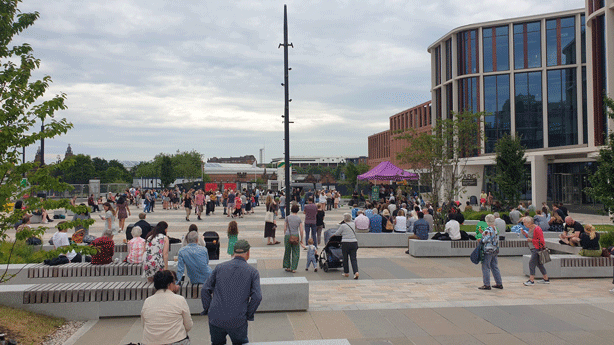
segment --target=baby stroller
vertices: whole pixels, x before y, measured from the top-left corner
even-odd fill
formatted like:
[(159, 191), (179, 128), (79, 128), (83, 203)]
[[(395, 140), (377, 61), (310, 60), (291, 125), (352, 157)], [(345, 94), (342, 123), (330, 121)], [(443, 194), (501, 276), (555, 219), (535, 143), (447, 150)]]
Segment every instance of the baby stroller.
[(213, 231), (206, 231), (203, 235), (207, 250), (208, 250), (209, 260), (219, 260), (220, 249), (219, 236), (217, 232)]
[(330, 229), (324, 232), (324, 237), (326, 245), (321, 252), (319, 259), (319, 266), (324, 272), (328, 272), (329, 268), (338, 268), (343, 267), (343, 259), (341, 247), (342, 236), (333, 236), (337, 229)]

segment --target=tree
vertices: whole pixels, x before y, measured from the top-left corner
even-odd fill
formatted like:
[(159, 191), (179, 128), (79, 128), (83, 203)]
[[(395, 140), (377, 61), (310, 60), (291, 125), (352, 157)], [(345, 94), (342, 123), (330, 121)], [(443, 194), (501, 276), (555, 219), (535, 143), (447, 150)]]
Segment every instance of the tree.
[(189, 180), (197, 179), (202, 177), (202, 155), (194, 150), (190, 152), (178, 152), (172, 156), (172, 163), (176, 176), (179, 177), (185, 178)]
[(171, 183), (175, 181), (175, 175), (172, 163), (171, 157), (166, 155), (162, 155), (160, 162), (160, 180), (164, 188), (168, 187)]
[[(614, 184), (612, 180), (614, 176), (614, 132), (609, 132), (605, 146), (601, 148), (597, 160), (597, 168), (595, 172), (590, 174), (588, 178), (591, 186), (584, 189), (585, 192), (603, 204), (605, 209), (611, 214), (614, 213)], [(614, 100), (604, 95), (604, 107), (607, 114), (610, 118), (614, 118)]]
[(494, 176), (491, 176), (492, 181), (496, 183), (498, 187), (495, 191), (495, 195), (499, 200), (506, 201), (508, 205), (518, 205), (521, 193), (521, 190), (526, 178), (525, 167), (527, 160), (525, 157), (525, 148), (522, 146), (519, 135), (513, 138), (508, 134), (504, 134), (497, 142), (495, 146), (496, 157), (495, 170)]
[(350, 162), (344, 166), (345, 181), (342, 183), (349, 185), (354, 192), (358, 186), (359, 182), (357, 178), (359, 174), (360, 175), (368, 171), (369, 169), (368, 165), (363, 163), (356, 165)]
[[(19, 0), (1, 0), (0, 5), (0, 180), (0, 210), (5, 211), (0, 214), (0, 242), (12, 242), (10, 252), (5, 261), (10, 264), (14, 246), (30, 237), (42, 235), (46, 230), (45, 226), (21, 231), (11, 239), (7, 233), (24, 214), (40, 207), (48, 209), (67, 208), (78, 212), (84, 210), (70, 206), (68, 200), (41, 200), (35, 197), (26, 197), (48, 190), (65, 190), (70, 187), (52, 175), (52, 166), (40, 166), (36, 163), (21, 161), (22, 148), (32, 145), (43, 139), (50, 139), (67, 132), (73, 126), (65, 119), (55, 119), (55, 112), (65, 109), (65, 94), (60, 94), (46, 100), (42, 99), (51, 82), (51, 77), (45, 76), (40, 80), (30, 80), (32, 75), (40, 66), (40, 60), (33, 57), (33, 48), (27, 43), (9, 47), (15, 36), (32, 25), (39, 16), (38, 12), (30, 13), (21, 13), (17, 7)], [(16, 199), (24, 199), (25, 210), (13, 210), (8, 206)], [(9, 265), (0, 278), (0, 282), (5, 282), (11, 278), (7, 273)], [(81, 253), (91, 252), (89, 248), (73, 246)], [(20, 185), (24, 175), (28, 179), (30, 187)], [(81, 222), (66, 222), (62, 227), (73, 227)], [(45, 123), (44, 129), (37, 131), (41, 122)], [(84, 221), (92, 224), (94, 220)], [(56, 251), (48, 255), (57, 255)], [(70, 250), (66, 248), (61, 251)]]
[(410, 164), (415, 169), (423, 170), (420, 174), (420, 184), (431, 186), (431, 193), (426, 193), (427, 198), (433, 205), (435, 209), (435, 217), (438, 221), (438, 228), (442, 225), (444, 215), (440, 215), (436, 210), (442, 201), (452, 201), (466, 190), (460, 182), (464, 175), (468, 157), (476, 154), (481, 146), (482, 137), (480, 133), (480, 121), (485, 113), (474, 113), (466, 111), (461, 113), (453, 113), (452, 118), (444, 119), (438, 119), (434, 125), (431, 133), (418, 133), (412, 129), (401, 135), (400, 139), (407, 140), (408, 144), (397, 156), (402, 162)]
[(90, 156), (82, 154), (78, 154), (55, 165), (55, 176), (60, 177), (61, 181), (72, 184), (87, 184), (91, 178), (95, 177), (96, 171), (91, 159)]

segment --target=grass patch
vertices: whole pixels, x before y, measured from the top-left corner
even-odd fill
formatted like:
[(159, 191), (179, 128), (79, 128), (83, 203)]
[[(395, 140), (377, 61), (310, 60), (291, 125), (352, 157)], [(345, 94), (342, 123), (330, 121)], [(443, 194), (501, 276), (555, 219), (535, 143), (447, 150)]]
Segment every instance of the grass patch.
[(0, 306), (0, 332), (6, 333), (8, 339), (15, 339), (20, 344), (40, 344), (59, 327), (65, 323), (64, 319), (37, 314), (31, 312), (4, 306)]
[(41, 250), (35, 251), (33, 246), (28, 245), (23, 242), (18, 242), (15, 246), (13, 250), (12, 254), (10, 253), (13, 242), (2, 242), (0, 245), (0, 264), (6, 264), (10, 257), (10, 263), (13, 264), (36, 263), (40, 263), (49, 258), (47, 252)]
[(614, 225), (594, 225), (596, 231), (614, 231)]

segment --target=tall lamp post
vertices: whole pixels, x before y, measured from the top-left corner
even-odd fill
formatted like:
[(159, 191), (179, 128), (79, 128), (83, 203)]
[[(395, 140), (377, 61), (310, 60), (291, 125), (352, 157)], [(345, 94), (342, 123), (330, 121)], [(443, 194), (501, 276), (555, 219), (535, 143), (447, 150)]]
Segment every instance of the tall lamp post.
[(290, 164), (289, 153), (290, 149), (289, 142), (289, 124), (291, 123), (289, 120), (289, 103), (292, 99), (289, 99), (289, 81), (288, 72), (292, 69), (288, 67), (288, 46), (293, 47), (293, 43), (288, 43), (287, 11), (287, 5), (284, 5), (284, 44), (279, 44), (278, 48), (282, 46), (284, 47), (284, 84), (282, 84), (285, 88), (285, 100), (284, 123), (284, 132), (285, 160), (284, 158), (285, 166), (284, 165), (285, 170), (286, 210), (290, 211)]

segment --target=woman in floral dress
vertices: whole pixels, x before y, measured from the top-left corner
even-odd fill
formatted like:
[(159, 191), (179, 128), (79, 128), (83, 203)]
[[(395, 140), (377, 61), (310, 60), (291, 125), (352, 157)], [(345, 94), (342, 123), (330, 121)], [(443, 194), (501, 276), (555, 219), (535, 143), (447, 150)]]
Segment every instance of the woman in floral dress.
[(169, 239), (166, 235), (168, 224), (164, 221), (157, 224), (148, 235), (145, 245), (145, 251), (143, 265), (143, 269), (144, 271), (143, 276), (147, 278), (149, 282), (153, 282), (153, 277), (156, 272), (169, 269), (168, 268)]

